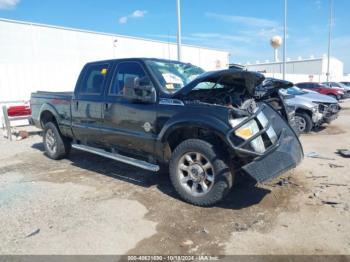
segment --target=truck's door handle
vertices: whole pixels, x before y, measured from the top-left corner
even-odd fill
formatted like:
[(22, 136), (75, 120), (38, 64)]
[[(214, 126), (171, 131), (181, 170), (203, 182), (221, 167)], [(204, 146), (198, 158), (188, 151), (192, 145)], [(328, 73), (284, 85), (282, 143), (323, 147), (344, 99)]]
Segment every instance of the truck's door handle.
[(77, 109), (79, 106), (79, 101), (76, 101), (75, 106)]
[(105, 109), (108, 110), (109, 108), (109, 104), (107, 103), (105, 103)]

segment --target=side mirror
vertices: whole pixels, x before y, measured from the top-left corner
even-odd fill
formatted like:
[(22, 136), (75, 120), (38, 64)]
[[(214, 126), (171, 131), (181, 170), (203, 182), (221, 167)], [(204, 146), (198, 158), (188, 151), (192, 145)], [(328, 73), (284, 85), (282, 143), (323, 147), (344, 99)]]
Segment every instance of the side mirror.
[(136, 77), (127, 77), (124, 82), (124, 97), (135, 102), (151, 103), (155, 103), (156, 101), (156, 92), (155, 88), (151, 85), (151, 80), (147, 77), (140, 78)]

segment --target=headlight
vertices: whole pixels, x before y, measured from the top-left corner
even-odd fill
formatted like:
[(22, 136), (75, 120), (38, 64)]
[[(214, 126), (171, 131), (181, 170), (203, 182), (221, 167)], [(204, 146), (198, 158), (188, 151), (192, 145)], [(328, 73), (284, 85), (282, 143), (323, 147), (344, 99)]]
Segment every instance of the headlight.
[(342, 95), (344, 95), (344, 92), (342, 91), (337, 91), (337, 94)]
[(313, 113), (317, 113), (319, 108), (319, 105), (315, 104), (317, 105), (314, 105), (311, 109)]
[(290, 119), (293, 119), (295, 116), (296, 106), (294, 105), (286, 105), (286, 110), (288, 115)]
[[(247, 140), (252, 137), (260, 131), (258, 125), (255, 120), (251, 120), (235, 131), (235, 135), (245, 140)], [(265, 146), (261, 136), (260, 136), (251, 141), (250, 144), (254, 149), (256, 152), (263, 153), (265, 150)], [(230, 119), (229, 121), (232, 127), (234, 128), (240, 124), (240, 123), (246, 119), (247, 118), (239, 118), (237, 119)]]

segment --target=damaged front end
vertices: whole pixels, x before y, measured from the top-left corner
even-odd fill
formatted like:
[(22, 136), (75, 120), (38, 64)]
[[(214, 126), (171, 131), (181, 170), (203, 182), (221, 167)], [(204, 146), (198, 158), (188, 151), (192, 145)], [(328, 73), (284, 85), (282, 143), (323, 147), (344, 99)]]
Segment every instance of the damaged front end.
[(320, 121), (320, 125), (324, 123), (326, 123), (328, 124), (334, 120), (337, 119), (340, 109), (340, 106), (336, 103), (320, 103), (319, 106), (319, 111), (321, 115), (322, 113), (322, 118)]
[(274, 79), (267, 79), (260, 73), (238, 70), (223, 70), (204, 74), (183, 88), (175, 97), (179, 98), (187, 103), (209, 104), (219, 106), (224, 106), (229, 109), (228, 121), (231, 128), (226, 134), (227, 145), (229, 144), (235, 156), (243, 161), (242, 169), (257, 181), (262, 182), (276, 177), (300, 163), (303, 158), (303, 150), (297, 135), (291, 126), (296, 108), (289, 108), (284, 102), (279, 92), (280, 89), (285, 89), (291, 87), (292, 83), (285, 81)]
[[(303, 150), (300, 142), (292, 128), (288, 125), (276, 111), (268, 105), (263, 102), (259, 107), (251, 116), (247, 118), (227, 133), (226, 137), (231, 146), (238, 154), (251, 159), (249, 163), (243, 166), (242, 169), (257, 181), (262, 182), (272, 179), (282, 174), (288, 170), (297, 166), (303, 158)], [(254, 126), (249, 133), (249, 126)], [(239, 142), (239, 138), (244, 140)]]

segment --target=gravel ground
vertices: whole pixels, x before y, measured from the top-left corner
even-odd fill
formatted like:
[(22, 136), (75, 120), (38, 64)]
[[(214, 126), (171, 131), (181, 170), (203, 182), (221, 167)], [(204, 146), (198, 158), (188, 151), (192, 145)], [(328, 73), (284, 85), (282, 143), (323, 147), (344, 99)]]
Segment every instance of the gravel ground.
[(179, 200), (173, 190), (167, 176), (154, 174), (90, 154), (73, 150), (68, 159), (57, 161), (50, 160), (43, 154), (42, 138), (33, 131), (28, 139), (11, 142), (0, 138), (0, 254), (183, 254), (208, 254), (217, 255), (240, 254), (350, 254), (350, 161), (335, 154), (337, 148), (350, 148), (350, 101), (342, 103), (343, 109), (339, 118), (326, 128), (301, 137), (305, 153), (314, 152), (332, 160), (306, 157), (298, 168), (267, 184), (256, 185), (250, 180), (241, 178), (225, 202), (214, 208), (206, 208), (194, 207)]

